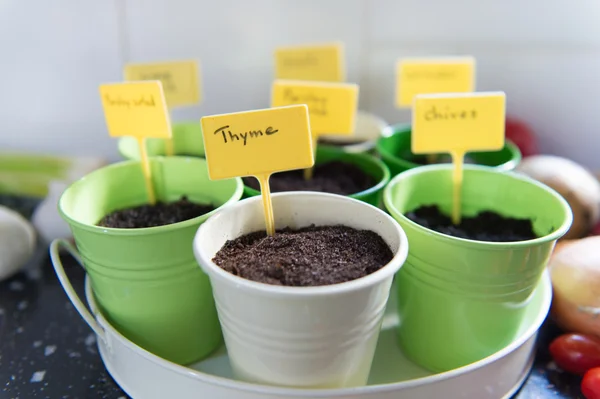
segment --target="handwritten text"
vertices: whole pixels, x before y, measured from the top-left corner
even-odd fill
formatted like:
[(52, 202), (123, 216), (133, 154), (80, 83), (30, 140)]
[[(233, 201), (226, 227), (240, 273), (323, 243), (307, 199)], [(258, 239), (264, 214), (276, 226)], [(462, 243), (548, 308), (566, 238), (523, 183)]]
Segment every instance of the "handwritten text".
[[(243, 141), (243, 145), (245, 146), (248, 138), (257, 138), (263, 136), (263, 130), (253, 130), (246, 132), (237, 133), (233, 133), (229, 130), (230, 126), (226, 125), (215, 130), (213, 134), (217, 134), (221, 133), (225, 144), (228, 143), (228, 139), (229, 137), (229, 142), (233, 143), (235, 141)], [(275, 134), (280, 130), (275, 130), (270, 126), (264, 130), (264, 135), (269, 136)]]
[(300, 67), (315, 66), (319, 64), (318, 57), (311, 53), (305, 53), (300, 57), (296, 57), (289, 55), (285, 56), (283, 60), (283, 64), (288, 67)]
[(425, 112), (424, 117), (426, 121), (437, 121), (458, 120), (477, 119), (477, 112), (475, 109), (467, 110), (450, 110), (449, 107), (445, 107), (443, 110), (439, 110), (434, 106), (433, 106)]
[(434, 80), (448, 80), (456, 78), (456, 73), (453, 71), (449, 71), (442, 70), (438, 71), (422, 71), (406, 72), (406, 78), (410, 80), (417, 80), (421, 79)]
[(177, 89), (171, 72), (167, 71), (157, 72), (140, 73), (140, 80), (160, 80), (162, 84), (165, 91), (176, 91)]
[(107, 104), (111, 106), (120, 106), (125, 107), (129, 109), (132, 107), (155, 107), (156, 105), (155, 100), (153, 95), (147, 96), (143, 95), (138, 98), (132, 99), (127, 99), (120, 96), (116, 97), (116, 98), (109, 95), (105, 95), (105, 99)]
[(309, 114), (323, 116), (327, 116), (327, 98), (317, 96), (312, 93), (309, 93), (305, 95), (299, 95), (295, 94), (291, 88), (287, 88), (284, 92), (284, 99), (289, 102), (293, 104), (306, 104), (309, 110)]

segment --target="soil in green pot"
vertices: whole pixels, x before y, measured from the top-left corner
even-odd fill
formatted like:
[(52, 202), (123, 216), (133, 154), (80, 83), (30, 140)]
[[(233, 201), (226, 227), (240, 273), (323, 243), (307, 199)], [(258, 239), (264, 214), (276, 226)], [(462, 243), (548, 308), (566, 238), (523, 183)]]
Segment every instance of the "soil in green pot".
[(180, 222), (194, 218), (210, 212), (215, 209), (212, 205), (194, 203), (188, 200), (186, 196), (182, 196), (180, 200), (168, 203), (162, 202), (157, 202), (154, 206), (149, 204), (128, 208), (118, 210), (111, 213), (100, 220), (97, 226), (115, 228), (144, 228), (161, 226)]
[(226, 242), (213, 258), (213, 262), (226, 271), (246, 279), (274, 285), (293, 286), (318, 286), (340, 283), (360, 278), (375, 272), (391, 261), (393, 254), (390, 248), (378, 234), (367, 230), (359, 230), (342, 225), (328, 226), (312, 226), (294, 230), (290, 228), (278, 230), (274, 236), (267, 236), (264, 231), (254, 232)]
[(322, 144), (330, 146), (340, 147), (364, 143), (367, 140), (358, 140), (354, 139), (342, 140), (337, 140), (319, 139), (319, 144)]
[[(271, 192), (296, 191), (314, 191), (330, 193), (342, 195), (352, 195), (368, 189), (374, 186), (375, 182), (373, 178), (364, 172), (358, 167), (349, 163), (338, 161), (333, 161), (316, 165), (314, 169), (312, 179), (308, 180), (304, 179), (303, 170), (297, 170), (289, 171), (273, 174), (269, 180)], [(253, 177), (247, 177), (243, 179), (245, 185), (256, 190), (261, 190), (258, 181)]]
[[(410, 153), (407, 155), (403, 155), (402, 158), (410, 162), (421, 165), (437, 164), (452, 163), (452, 159), (450, 155), (446, 154), (440, 154), (429, 157), (426, 155), (417, 155)], [(465, 156), (463, 160), (464, 164), (477, 164), (474, 160), (467, 156)]]
[(204, 159), (204, 157), (200, 155), (196, 154), (186, 153), (176, 153), (175, 156), (181, 156), (186, 157), (199, 158)]
[(437, 205), (422, 206), (406, 214), (407, 218), (422, 226), (441, 233), (460, 238), (482, 241), (503, 242), (522, 241), (538, 238), (534, 232), (531, 220), (507, 217), (491, 211), (483, 211), (472, 217), (462, 217), (460, 225), (454, 225), (451, 220), (451, 217), (441, 212)]

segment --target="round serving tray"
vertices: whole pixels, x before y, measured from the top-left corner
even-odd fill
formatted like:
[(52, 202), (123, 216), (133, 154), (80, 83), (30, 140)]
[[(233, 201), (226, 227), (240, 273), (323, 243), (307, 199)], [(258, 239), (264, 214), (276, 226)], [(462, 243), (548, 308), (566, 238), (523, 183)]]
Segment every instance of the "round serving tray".
[(310, 390), (266, 386), (237, 381), (232, 374), (226, 350), (224, 346), (205, 360), (186, 367), (172, 363), (144, 350), (125, 338), (111, 326), (98, 310), (89, 280), (86, 278), (86, 295), (93, 317), (79, 299), (66, 279), (60, 280), (77, 309), (97, 335), (100, 354), (107, 370), (124, 391), (134, 399), (173, 398), (248, 399), (323, 398), (399, 399), (421, 397), (425, 398), (442, 397), (446, 399), (461, 398), (495, 399), (512, 396), (519, 388), (530, 371), (533, 362), (537, 332), (549, 311), (552, 294), (550, 279), (547, 271), (543, 276), (531, 299), (517, 339), (500, 351), (484, 359), (464, 367), (435, 375), (419, 367), (406, 358), (397, 345), (395, 327), (398, 322), (395, 310), (396, 306), (393, 294), (388, 304), (368, 384), (363, 387), (344, 389)]

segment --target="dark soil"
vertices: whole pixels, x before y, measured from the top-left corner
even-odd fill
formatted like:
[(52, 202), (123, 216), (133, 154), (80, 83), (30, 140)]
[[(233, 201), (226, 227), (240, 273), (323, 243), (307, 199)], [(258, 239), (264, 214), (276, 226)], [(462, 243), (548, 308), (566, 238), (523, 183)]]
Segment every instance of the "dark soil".
[[(376, 183), (373, 178), (364, 172), (358, 167), (352, 164), (339, 161), (323, 163), (315, 166), (312, 179), (308, 180), (304, 179), (303, 170), (297, 170), (289, 171), (273, 174), (269, 180), (271, 192), (296, 191), (313, 191), (324, 192), (342, 195), (348, 195), (355, 194), (373, 187)], [(243, 179), (244, 184), (256, 190), (261, 190), (258, 181), (253, 177), (247, 177)]]
[(425, 227), (447, 235), (467, 239), (482, 241), (502, 242), (521, 241), (537, 238), (534, 232), (531, 220), (506, 217), (491, 211), (482, 211), (474, 217), (462, 217), (460, 225), (454, 226), (451, 220), (451, 217), (442, 213), (436, 204), (430, 206), (423, 206), (405, 214), (409, 219)]
[(323, 139), (319, 139), (319, 144), (323, 144), (329, 146), (342, 147), (344, 146), (358, 144), (363, 143), (367, 140), (354, 140), (350, 139), (347, 141), (340, 141)]
[(215, 209), (212, 205), (198, 204), (189, 201), (185, 195), (180, 200), (168, 203), (158, 202), (154, 205), (145, 205), (124, 209), (118, 210), (104, 217), (98, 224), (98, 226), (116, 228), (143, 228), (161, 226), (180, 222), (200, 216), (209, 212)]
[(185, 153), (177, 153), (174, 155), (179, 156), (187, 157), (198, 158), (205, 158), (202, 156), (197, 154)]
[(360, 278), (375, 272), (387, 264), (393, 257), (393, 253), (381, 237), (372, 231), (358, 230), (341, 225), (316, 227), (312, 226), (296, 230), (288, 228), (278, 230), (272, 238), (262, 231), (251, 233), (226, 242), (213, 259), (218, 266), (235, 275), (251, 280), (274, 285), (295, 286), (316, 286), (336, 284)]
[[(429, 158), (425, 155), (414, 155), (411, 153), (408, 157), (402, 157), (408, 161), (421, 165), (438, 164), (452, 163), (452, 159), (450, 155), (446, 154), (439, 154), (434, 157), (431, 162)], [(467, 156), (465, 156), (463, 162), (465, 164), (477, 164), (474, 160)]]

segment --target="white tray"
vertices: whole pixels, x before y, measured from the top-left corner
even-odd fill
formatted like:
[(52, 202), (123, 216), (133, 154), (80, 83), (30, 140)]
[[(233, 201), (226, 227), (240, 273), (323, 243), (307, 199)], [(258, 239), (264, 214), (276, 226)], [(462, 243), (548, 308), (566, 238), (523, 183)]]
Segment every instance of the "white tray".
[(94, 317), (90, 315), (69, 284), (64, 288), (78, 310), (98, 336), (98, 345), (101, 357), (108, 371), (125, 392), (135, 399), (197, 398), (216, 399), (352, 398), (371, 399), (438, 398), (452, 399), (457, 398), (499, 399), (512, 396), (520, 387), (530, 371), (535, 354), (535, 342), (538, 330), (549, 311), (552, 295), (550, 279), (546, 271), (537, 288), (527, 311), (527, 325), (522, 325), (519, 337), (504, 349), (480, 361), (452, 371), (434, 375), (407, 360), (396, 344), (395, 327), (398, 321), (395, 311), (395, 294), (391, 295), (368, 384), (364, 387), (345, 389), (315, 390), (292, 389), (258, 385), (236, 381), (232, 375), (226, 351), (224, 346), (207, 359), (187, 367), (180, 366), (149, 353), (128, 340), (116, 331), (99, 312), (88, 280), (86, 278), (86, 296)]

